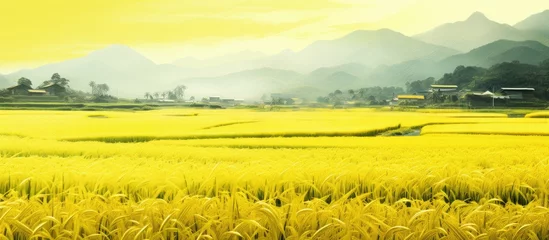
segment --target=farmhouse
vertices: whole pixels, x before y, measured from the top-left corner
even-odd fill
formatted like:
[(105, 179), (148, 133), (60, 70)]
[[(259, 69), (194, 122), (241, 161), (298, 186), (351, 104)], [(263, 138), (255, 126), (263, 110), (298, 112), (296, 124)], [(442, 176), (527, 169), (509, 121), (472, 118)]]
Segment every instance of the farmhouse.
[(534, 99), (534, 93), (535, 89), (533, 88), (501, 88), (501, 92), (504, 96), (508, 96), (510, 100), (521, 100)]
[(48, 95), (53, 95), (57, 96), (66, 92), (66, 88), (56, 83), (49, 83), (40, 87), (37, 89), (46, 91)]
[(221, 102), (227, 104), (234, 104), (235, 100), (235, 99), (228, 98), (225, 98), (221, 99)]
[(219, 96), (210, 96), (209, 98), (209, 102), (221, 102), (221, 97)]
[(399, 102), (406, 101), (420, 101), (425, 100), (425, 96), (421, 95), (398, 95), (397, 98)]
[(29, 89), (28, 91), (28, 95), (33, 96), (42, 96), (47, 95), (47, 92), (44, 90)]
[(244, 103), (244, 99), (236, 99), (234, 100), (235, 104), (236, 105), (240, 105)]
[(458, 92), (458, 86), (456, 85), (431, 85), (431, 88), (432, 92), (441, 93), (439, 94), (448, 95), (456, 95)]
[(18, 85), (7, 88), (11, 95), (28, 95), (29, 93), (28, 91), (32, 89), (33, 88), (29, 86), (24, 84), (18, 84)]

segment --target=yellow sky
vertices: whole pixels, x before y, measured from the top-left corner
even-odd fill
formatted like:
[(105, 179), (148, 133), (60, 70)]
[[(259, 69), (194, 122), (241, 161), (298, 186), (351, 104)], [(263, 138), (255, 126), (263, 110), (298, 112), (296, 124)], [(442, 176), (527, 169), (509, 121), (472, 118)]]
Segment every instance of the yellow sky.
[(204, 58), (235, 52), (247, 49), (272, 54), (287, 48), (298, 50), (315, 40), (335, 38), (357, 29), (370, 29), (389, 28), (411, 35), (424, 31), (443, 23), (462, 20), (475, 11), (482, 11), (490, 18), (499, 22), (513, 24), (534, 13), (549, 9), (549, 0), (524, 0), (518, 1), (496, 0), (284, 0), (83, 0), (23, 0), (11, 1), (3, 0), (1, 4), (0, 23), (0, 72), (78, 57), (111, 44), (125, 44), (138, 50), (157, 62), (169, 62), (185, 56)]

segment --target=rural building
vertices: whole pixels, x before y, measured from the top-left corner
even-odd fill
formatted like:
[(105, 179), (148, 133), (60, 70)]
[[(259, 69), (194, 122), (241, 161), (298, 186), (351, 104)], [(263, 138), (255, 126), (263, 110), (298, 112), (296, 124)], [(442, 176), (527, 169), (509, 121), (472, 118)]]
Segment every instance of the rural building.
[(47, 92), (45, 90), (35, 89), (29, 89), (28, 91), (28, 95), (33, 96), (42, 96), (47, 95)]
[(235, 99), (234, 101), (235, 105), (240, 105), (244, 103), (244, 99)]
[(426, 98), (422, 95), (398, 95), (397, 98), (399, 100), (423, 100)]
[(431, 85), (431, 88), (432, 92), (441, 93), (439, 94), (446, 95), (457, 95), (458, 93), (458, 86), (456, 85)]
[(219, 96), (210, 96), (209, 98), (209, 102), (221, 102), (221, 97)]
[(38, 88), (40, 90), (44, 90), (46, 91), (48, 95), (53, 95), (57, 96), (66, 92), (66, 88), (56, 83), (51, 83), (47, 84)]
[(399, 102), (408, 101), (406, 102), (416, 101), (420, 101), (425, 100), (425, 96), (421, 95), (398, 95), (397, 98)]
[(523, 100), (534, 99), (534, 93), (535, 89), (533, 88), (501, 88), (501, 92), (503, 96), (508, 96), (509, 99), (514, 100)]
[[(269, 102), (269, 103), (273, 104), (289, 105), (294, 104), (294, 99), (297, 100), (297, 98), (295, 98), (287, 94), (277, 93), (271, 93), (271, 101), (265, 101), (265, 103)], [(273, 102), (274, 100), (274, 103)]]
[(426, 98), (433, 93), (433, 90), (432, 89), (428, 89), (428, 90), (419, 91), (415, 94), (422, 95)]
[(7, 88), (11, 95), (28, 95), (29, 93), (28, 91), (33, 89), (29, 86), (24, 84), (18, 84), (18, 85)]
[(221, 99), (221, 102), (227, 104), (234, 104), (235, 100), (235, 99), (228, 98), (225, 98)]
[(398, 95), (397, 97), (398, 101), (398, 105), (407, 105), (416, 106), (423, 105), (425, 101), (425, 96), (421, 95)]

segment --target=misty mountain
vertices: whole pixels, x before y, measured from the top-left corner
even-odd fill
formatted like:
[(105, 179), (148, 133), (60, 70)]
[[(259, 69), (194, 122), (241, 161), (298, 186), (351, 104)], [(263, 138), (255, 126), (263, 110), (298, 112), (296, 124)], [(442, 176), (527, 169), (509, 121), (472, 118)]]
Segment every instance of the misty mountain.
[(425, 42), (444, 46), (466, 52), (476, 48), (501, 39), (512, 40), (516, 41), (535, 40), (547, 45), (549, 42), (548, 38), (536, 33), (519, 30), (507, 24), (501, 24), (490, 20), (482, 13), (476, 12), (470, 16), (467, 20), (453, 23), (447, 23), (427, 32), (414, 36), (414, 38), (421, 40)]
[(536, 32), (544, 35), (549, 37), (549, 10), (546, 10), (540, 13), (536, 14), (535, 14), (520, 22), (513, 26), (516, 28), (522, 30)]
[(495, 64), (506, 62), (518, 61), (522, 63), (537, 65), (544, 60), (549, 58), (549, 47), (535, 41), (521, 41), (500, 40), (472, 50), (468, 53), (455, 55), (441, 61), (437, 61), (414, 60), (389, 66), (381, 66), (372, 70), (369, 75), (365, 78), (365, 83), (369, 86), (402, 86), (405, 82), (420, 80), (430, 77), (437, 79), (447, 73), (453, 72), (456, 67), (461, 65), (468, 66), (474, 66), (487, 68)]
[(241, 52), (208, 59), (199, 59), (192, 57), (187, 57), (179, 59), (173, 62), (173, 65), (190, 70), (194, 77), (206, 77), (226, 75), (226, 74), (265, 67), (261, 60), (266, 58), (268, 56), (260, 52), (252, 51), (241, 51)]
[(358, 77), (365, 77), (371, 70), (370, 68), (364, 65), (357, 63), (347, 63), (349, 64), (345, 64), (332, 67), (325, 67), (317, 69), (309, 73), (309, 77), (314, 78), (324, 78), (335, 73), (340, 72), (345, 72)]
[(409, 81), (413, 81), (430, 77), (438, 77), (445, 73), (447, 69), (441, 68), (439, 62), (423, 60), (413, 60), (402, 63), (389, 66), (381, 66), (373, 70), (366, 78), (367, 86), (404, 86), (405, 83)]
[(450, 68), (454, 68), (459, 65), (463, 65), (483, 67), (489, 67), (497, 63), (517, 61), (524, 63), (536, 65), (542, 61), (549, 58), (549, 47), (542, 44), (536, 41), (520, 41), (500, 40), (475, 49), (467, 53), (453, 56), (441, 61), (441, 67), (448, 71)]
[(190, 78), (178, 81), (172, 85), (183, 84), (188, 87), (186, 96), (220, 96), (230, 98), (259, 99), (262, 95), (302, 86), (301, 81), (304, 77), (302, 74), (292, 71), (269, 68), (256, 69), (244, 71), (216, 77), (196, 78)]
[(111, 89), (111, 94), (128, 97), (134, 97), (141, 96), (146, 91), (160, 89), (168, 83), (172, 83), (185, 74), (184, 70), (175, 66), (165, 65), (158, 65), (147, 58), (128, 47), (120, 45), (114, 45), (91, 53), (83, 57), (66, 61), (46, 65), (33, 69), (22, 70), (8, 75), (7, 79), (14, 81), (22, 76), (31, 79), (36, 86), (40, 84), (45, 80), (49, 80), (53, 73), (59, 73), (63, 77), (69, 79), (71, 88), (79, 90), (85, 90), (89, 89), (88, 82), (93, 81), (100, 83), (107, 83)]
[(418, 59), (431, 60), (440, 60), (460, 52), (444, 47), (426, 43), (406, 36), (400, 33), (386, 29), (374, 31), (368, 31), (362, 30), (353, 32), (341, 38), (333, 40), (318, 41), (310, 45), (301, 51), (297, 52), (286, 51), (282, 53), (263, 60), (264, 64), (271, 67), (307, 72), (312, 71), (319, 68), (336, 66), (351, 63), (356, 63), (368, 66), (375, 67), (381, 65), (389, 65), (401, 63), (406, 61)]
[(9, 87), (14, 84), (13, 83), (13, 82), (8, 80), (8, 79), (1, 74), (0, 75), (0, 89)]
[[(367, 73), (368, 69), (362, 65), (352, 63), (329, 68), (322, 68), (305, 75), (294, 71), (269, 68), (263, 68), (239, 72), (217, 77), (195, 78), (190, 78), (179, 81), (173, 85), (183, 84), (188, 87), (187, 96), (213, 96), (217, 95), (230, 98), (259, 99), (263, 94), (278, 93), (282, 93), (311, 100), (319, 96), (324, 95), (336, 89), (345, 89), (363, 87), (365, 84), (363, 76)], [(361, 76), (352, 75), (351, 72)]]
[(315, 86), (319, 89), (326, 90), (330, 91), (336, 89), (349, 89), (361, 87), (365, 84), (364, 80), (356, 76), (346, 72), (340, 71), (331, 74), (323, 78), (317, 79), (313, 82), (308, 82), (311, 86)]

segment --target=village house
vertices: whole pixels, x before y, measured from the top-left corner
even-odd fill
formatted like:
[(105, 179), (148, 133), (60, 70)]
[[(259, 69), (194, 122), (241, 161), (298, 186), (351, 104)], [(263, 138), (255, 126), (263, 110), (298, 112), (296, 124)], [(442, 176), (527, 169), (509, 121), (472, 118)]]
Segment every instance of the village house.
[(209, 102), (221, 102), (221, 97), (219, 96), (210, 96), (209, 98)]
[(431, 88), (432, 92), (437, 93), (439, 93), (443, 95), (457, 95), (458, 93), (458, 86), (456, 85), (431, 85)]
[(235, 104), (236, 105), (242, 105), (244, 103), (244, 99), (236, 99), (234, 100)]
[(42, 96), (47, 95), (47, 92), (45, 90), (37, 89), (29, 89), (28, 91), (28, 95), (33, 96)]
[(47, 94), (50, 95), (58, 96), (66, 92), (66, 88), (56, 83), (50, 83), (39, 87), (38, 90), (42, 90), (46, 91)]
[(417, 103), (421, 102), (425, 100), (425, 96), (421, 95), (398, 95), (397, 98), (398, 102), (401, 103), (405, 102), (406, 103)]
[(32, 90), (32, 87), (29, 86), (24, 84), (18, 84), (18, 85), (7, 88), (11, 95), (27, 95), (29, 94), (29, 90)]
[(533, 88), (501, 88), (501, 92), (503, 96), (508, 96), (509, 99), (514, 100), (525, 100), (534, 99), (534, 93), (535, 89)]

